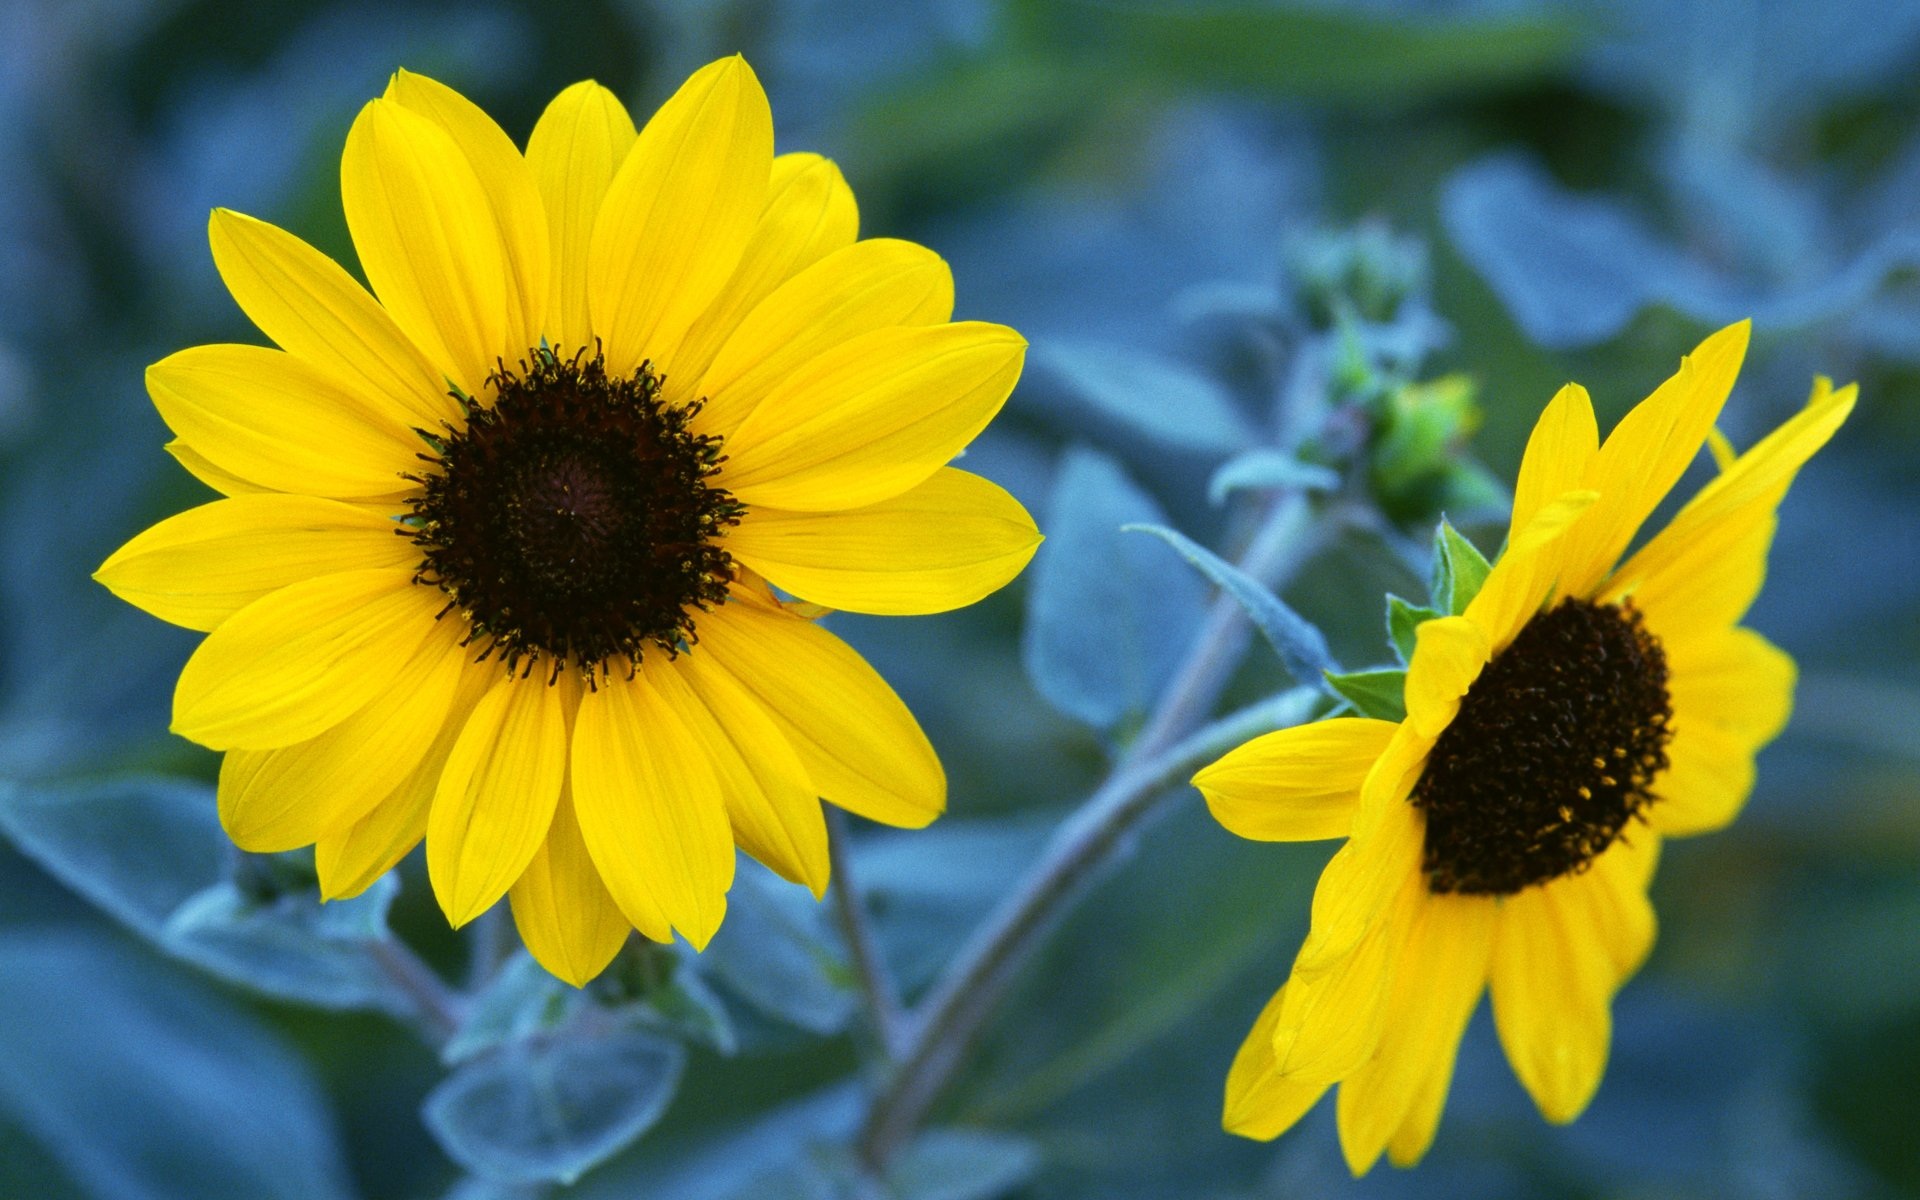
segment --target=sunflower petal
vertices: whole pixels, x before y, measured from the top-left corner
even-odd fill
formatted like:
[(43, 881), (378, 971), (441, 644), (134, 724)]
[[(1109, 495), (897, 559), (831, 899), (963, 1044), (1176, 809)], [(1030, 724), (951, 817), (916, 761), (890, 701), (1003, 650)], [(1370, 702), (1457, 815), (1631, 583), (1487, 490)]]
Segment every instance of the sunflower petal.
[(970, 442), (999, 410), (1019, 377), (1027, 343), (1005, 326), (967, 322), (944, 325), (880, 329), (844, 342), (816, 358), (775, 387), (728, 441), (729, 456), (720, 482), (748, 505), (815, 511), (861, 507), (897, 496), (929, 477)]
[(723, 671), (712, 667), (705, 656), (695, 653), (681, 657), (659, 675), (662, 689), (704, 746), (720, 780), (735, 841), (753, 857), (789, 881), (807, 886), (817, 898), (823, 896), (831, 874), (828, 835), (817, 791), (797, 753), (757, 700)]
[(1437, 738), (1457, 714), (1462, 698), (1490, 660), (1492, 649), (1483, 627), (1464, 616), (1448, 616), (1422, 622), (1416, 630), (1416, 649), (1409, 666), (1404, 689), (1408, 720), (1423, 737)]
[(566, 87), (548, 106), (535, 125), (525, 152), (544, 204), (548, 226), (553, 277), (545, 326), (563, 357), (593, 344), (587, 293), (587, 267), (594, 224), (608, 187), (637, 137), (628, 112), (614, 93), (591, 80)]
[(268, 493), (270, 489), (243, 479), (217, 467), (183, 441), (176, 438), (164, 444), (163, 449), (192, 476), (214, 491), (227, 497)]
[(280, 852), (312, 844), (331, 831), (353, 824), (384, 800), (416, 770), (446, 720), (464, 664), (457, 631), (442, 623), (434, 628), (389, 687), (358, 712), (311, 740), (271, 751), (231, 750), (224, 757), (219, 774), (218, 807), (223, 826), (239, 848), (258, 853)]
[(421, 443), (393, 414), (372, 411), (325, 374), (283, 351), (244, 345), (202, 345), (173, 354), (146, 369), (147, 388), (163, 420), (191, 448), (220, 469), (272, 490), (345, 498), (393, 497), (409, 486), (399, 475), (413, 464)]
[(257, 327), (283, 349), (352, 390), (364, 403), (391, 405), (406, 413), (406, 424), (433, 427), (458, 413), (447, 393), (443, 370), (434, 367), (387, 313), (345, 270), (301, 239), (266, 222), (224, 209), (215, 209), (208, 226), (215, 265), (236, 302)]
[(946, 779), (938, 758), (912, 715), (887, 684), (851, 647), (810, 621), (736, 601), (708, 615), (700, 627), (700, 643), (692, 653), (706, 656), (758, 702), (796, 751), (821, 795), (836, 805), (880, 823), (913, 829), (927, 825), (945, 809)]
[(403, 537), (395, 521), (377, 511), (325, 499), (279, 494), (259, 494), (216, 501), (168, 518), (136, 536), (107, 559), (93, 577), (122, 599), (162, 619), (187, 628), (210, 631), (244, 606), (282, 587), (322, 574), (351, 570), (409, 566), (418, 560), (419, 550)]
[(1440, 1058), (1420, 1085), (1401, 1125), (1387, 1142), (1387, 1153), (1390, 1161), (1395, 1167), (1408, 1168), (1418, 1164), (1431, 1147), (1435, 1137), (1453, 1076), (1458, 1047), (1457, 1040)]
[[(509, 893), (512, 915), (523, 942), (536, 960), (550, 973), (576, 987), (584, 987), (608, 965), (624, 944), (632, 927), (610, 895), (589, 855), (580, 832), (569, 789), (563, 788), (547, 836)], [(648, 933), (657, 940), (670, 940), (670, 933), (663, 927)]]
[(1586, 512), (1601, 499), (1593, 490), (1566, 492), (1538, 509), (1521, 533), (1509, 543), (1463, 615), (1483, 631), (1494, 654), (1505, 648), (1557, 589), (1565, 596), (1562, 574), (1571, 536)]
[(504, 253), (506, 273), (505, 302), (505, 339), (494, 351), (510, 363), (540, 344), (547, 312), (552, 268), (547, 215), (533, 172), (508, 135), (481, 109), (452, 88), (430, 78), (401, 69), (393, 76), (385, 97), (437, 124), (465, 156), (493, 213), (497, 237)]
[(609, 185), (596, 220), (588, 258), (588, 298), (594, 332), (603, 339), (610, 375), (629, 373), (645, 359), (668, 363), (689, 327), (712, 302), (735, 269), (764, 206), (773, 155), (772, 117), (763, 90), (746, 62), (737, 56), (712, 63), (695, 73), (649, 120)]
[(733, 433), (791, 375), (825, 353), (861, 335), (896, 326), (926, 326), (945, 322), (951, 314), (954, 286), (948, 265), (931, 251), (913, 243), (889, 239), (871, 239), (843, 247), (794, 275), (734, 323), (700, 377), (698, 393), (706, 399), (702, 425), (724, 435)]
[(676, 705), (663, 695), (651, 677), (661, 670), (649, 662), (631, 681), (615, 676), (582, 698), (573, 748), (574, 796), (584, 839), (606, 885), (623, 911), (645, 932), (665, 920), (697, 949), (703, 949), (723, 920), (736, 858), (719, 781), (702, 747)]
[(509, 280), (506, 255), (489, 197), (463, 151), (437, 123), (390, 100), (373, 100), (363, 108), (348, 135), (340, 172), (345, 216), (365, 274), (385, 308), (425, 355), (467, 394), (477, 396), (506, 344)]
[(1296, 974), (1322, 972), (1348, 955), (1384, 917), (1404, 881), (1419, 874), (1425, 828), (1416, 809), (1406, 801), (1407, 791), (1429, 745), (1403, 723), (1363, 783), (1361, 802), (1350, 838), (1331, 858), (1315, 888), (1309, 931), (1293, 967)]
[(455, 743), (437, 785), (429, 820), (427, 858), (430, 882), (451, 925), (461, 927), (497, 902), (521, 875), (546, 836), (566, 777), (567, 731), (561, 690), (538, 679), (515, 678), (504, 674), (476, 706)]
[(1268, 1001), (1236, 1054), (1225, 1085), (1223, 1126), (1229, 1133), (1269, 1141), (1289, 1129), (1316, 1104), (1329, 1085), (1325, 1083), (1309, 1083), (1280, 1075), (1274, 1058), (1273, 1031), (1284, 1002), (1284, 987)]
[(1406, 875), (1349, 952), (1337, 958), (1296, 964), (1285, 989), (1288, 995), (1275, 1027), (1275, 1054), (1282, 1074), (1307, 1082), (1334, 1082), (1345, 1078), (1373, 1057), (1386, 1025), (1393, 973), (1405, 959), (1405, 948), (1426, 887), (1417, 870)]
[(1350, 831), (1362, 784), (1397, 729), (1397, 723), (1361, 718), (1337, 718), (1265, 734), (1240, 746), (1195, 775), (1192, 783), (1201, 791), (1216, 821), (1241, 837), (1265, 841), (1294, 841), (1345, 837)]
[(707, 310), (701, 314), (674, 355), (669, 370), (669, 394), (690, 396), (721, 348), (751, 311), (790, 279), (822, 259), (855, 243), (859, 216), (853, 195), (835, 163), (817, 155), (797, 153), (776, 157), (765, 206), (735, 270)]
[(1543, 412), (1531, 433), (1515, 486), (1509, 536), (1509, 542), (1517, 542), (1542, 508), (1564, 493), (1581, 489), (1582, 479), (1598, 449), (1597, 424), (1589, 395), (1580, 385), (1569, 383), (1559, 391)]
[(382, 569), (330, 574), (287, 586), (241, 609), (207, 636), (183, 668), (175, 690), (172, 731), (214, 749), (270, 749), (305, 741), (339, 724), (387, 690), (405, 666), (418, 642), (429, 632), (445, 597), (437, 590), (414, 585), (409, 570)]
[(897, 497), (863, 508), (831, 513), (788, 512), (755, 508), (726, 538), (727, 548), (736, 558), (788, 593), (832, 609), (888, 615), (938, 613), (971, 604), (1009, 582), (1028, 562), (1042, 539), (1030, 516), (1012, 496), (985, 478), (943, 467), (923, 483)]

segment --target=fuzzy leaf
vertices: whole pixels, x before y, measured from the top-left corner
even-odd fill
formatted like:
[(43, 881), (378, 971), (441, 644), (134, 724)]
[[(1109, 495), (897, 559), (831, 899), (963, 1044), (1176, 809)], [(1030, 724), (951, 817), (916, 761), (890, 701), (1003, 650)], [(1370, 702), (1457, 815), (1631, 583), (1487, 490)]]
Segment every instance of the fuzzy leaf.
[(1419, 624), (1448, 614), (1429, 607), (1414, 605), (1395, 595), (1388, 595), (1388, 627), (1389, 639), (1403, 665), (1410, 663), (1415, 647), (1416, 630)]
[(1329, 671), (1325, 676), (1328, 685), (1363, 716), (1392, 721), (1403, 721), (1406, 716), (1404, 697), (1406, 670), (1398, 668), (1378, 668), (1342, 674)]
[(1478, 593), (1491, 569), (1491, 564), (1472, 543), (1454, 529), (1450, 523), (1443, 518), (1435, 532), (1432, 589), (1432, 603), (1445, 613), (1457, 615), (1463, 612)]

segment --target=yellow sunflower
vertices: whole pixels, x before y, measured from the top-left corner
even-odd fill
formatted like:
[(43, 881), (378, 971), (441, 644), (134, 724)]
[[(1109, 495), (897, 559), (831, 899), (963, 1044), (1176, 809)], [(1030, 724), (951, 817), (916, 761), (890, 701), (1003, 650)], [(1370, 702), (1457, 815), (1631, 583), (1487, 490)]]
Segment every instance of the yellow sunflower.
[[(1609, 1050), (1611, 997), (1644, 960), (1656, 932), (1647, 890), (1663, 839), (1712, 831), (1732, 821), (1751, 789), (1755, 753), (1785, 725), (1796, 671), (1787, 655), (1739, 623), (1761, 586), (1777, 508), (1796, 472), (1852, 411), (1855, 391), (1818, 383), (1808, 407), (1737, 459), (1712, 430), (1745, 354), (1745, 322), (1710, 336), (1667, 383), (1627, 415), (1602, 446), (1586, 391), (1570, 384), (1553, 399), (1533, 431), (1519, 475), (1507, 547), (1465, 610), (1419, 623), (1404, 687), (1405, 720), (1338, 718), (1255, 738), (1195, 777), (1218, 821), (1240, 836), (1263, 840), (1347, 839), (1319, 879), (1308, 933), (1287, 981), (1259, 1016), (1228, 1074), (1225, 1128), (1263, 1140), (1287, 1130), (1336, 1082), (1339, 1135), (1351, 1170), (1364, 1174), (1385, 1151), (1398, 1166), (1419, 1160), (1437, 1129), (1462, 1031), (1485, 988), (1508, 1060), (1548, 1121), (1573, 1121), (1596, 1091)], [(1711, 437), (1722, 469), (1658, 534), (1620, 562), (1640, 527)]]
[(236, 844), (263, 853), (315, 844), (323, 894), (353, 896), (425, 839), (431, 883), (450, 922), (463, 925), (507, 894), (526, 945), (552, 973), (579, 985), (604, 968), (630, 929), (703, 947), (721, 923), (738, 847), (820, 895), (830, 872), (820, 797), (881, 823), (918, 828), (944, 809), (943, 769), (910, 712), (857, 653), (809, 619), (830, 607), (879, 614), (934, 613), (974, 602), (1017, 575), (1040, 540), (1030, 516), (1000, 487), (946, 465), (996, 414), (1019, 376), (1026, 343), (1008, 327), (951, 320), (952, 278), (940, 257), (908, 241), (857, 238), (856, 202), (835, 165), (812, 153), (775, 154), (768, 101), (738, 56), (703, 67), (638, 132), (617, 98), (591, 81), (568, 87), (547, 108), (522, 152), (483, 111), (446, 86), (404, 71), (354, 121), (341, 161), (345, 219), (373, 295), (295, 235), (223, 209), (211, 217), (213, 258), (238, 305), (277, 346), (195, 346), (151, 366), (146, 381), (181, 464), (226, 497), (155, 525), (108, 558), (97, 578), (152, 615), (208, 633), (178, 679), (172, 729), (225, 754), (218, 810)]

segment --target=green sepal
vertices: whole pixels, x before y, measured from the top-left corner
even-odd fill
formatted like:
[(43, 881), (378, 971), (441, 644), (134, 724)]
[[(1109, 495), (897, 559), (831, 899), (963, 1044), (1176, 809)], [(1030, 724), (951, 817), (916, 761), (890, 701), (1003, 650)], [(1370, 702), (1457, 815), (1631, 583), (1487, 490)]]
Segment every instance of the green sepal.
[(1448, 614), (1430, 607), (1415, 605), (1395, 595), (1389, 594), (1387, 598), (1388, 611), (1387, 624), (1390, 643), (1403, 664), (1410, 664), (1416, 643), (1416, 628), (1423, 622), (1439, 618)]
[(1404, 689), (1407, 672), (1401, 668), (1377, 668), (1347, 673), (1323, 672), (1328, 685), (1362, 716), (1398, 722), (1405, 719)]
[(1481, 589), (1492, 566), (1485, 556), (1443, 518), (1436, 530), (1434, 544), (1434, 564), (1431, 599), (1433, 606), (1443, 614), (1461, 615)]

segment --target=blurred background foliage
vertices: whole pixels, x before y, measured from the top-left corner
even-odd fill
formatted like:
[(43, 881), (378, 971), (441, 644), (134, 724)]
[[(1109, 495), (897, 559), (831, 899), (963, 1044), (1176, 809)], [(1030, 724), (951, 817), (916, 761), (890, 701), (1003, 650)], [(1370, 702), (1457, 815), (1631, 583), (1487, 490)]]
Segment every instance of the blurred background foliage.
[[(1545, 1127), (1511, 1079), (1483, 1014), (1468, 1035), (1445, 1124), (1423, 1167), (1348, 1180), (1326, 1106), (1271, 1147), (1218, 1132), (1219, 1090), (1233, 1049), (1299, 942), (1307, 894), (1328, 849), (1236, 842), (1182, 789), (1026, 972), (888, 1188), (909, 1198), (1920, 1196), (1920, 521), (1920, 8), (1900, 0), (1358, 0), (1348, 3), (1092, 0), (639, 0), (247, 3), (242, 0), (0, 0), (0, 976), (0, 1195), (28, 1197), (834, 1197), (845, 1193), (844, 1142), (870, 1062), (845, 951), (824, 907), (745, 868), (728, 924), (705, 957), (633, 946), (607, 977), (577, 995), (527, 965), (495, 922), (465, 941), (446, 932), (416, 862), (360, 900), (319, 909), (299, 858), (243, 861), (224, 846), (208, 794), (215, 758), (164, 734), (172, 679), (194, 639), (114, 602), (87, 574), (130, 533), (207, 495), (166, 457), (140, 370), (180, 346), (256, 338), (218, 285), (202, 231), (215, 204), (273, 219), (350, 264), (335, 175), (348, 123), (400, 64), (460, 87), (522, 139), (553, 92), (592, 75), (644, 114), (700, 62), (744, 50), (771, 93), (781, 144), (837, 157), (861, 199), (864, 232), (919, 239), (954, 263), (961, 315), (1013, 323), (1034, 343), (1026, 380), (968, 462), (1021, 495), (1053, 537), (1024, 581), (976, 608), (936, 619), (834, 621), (897, 684), (941, 751), (953, 781), (951, 814), (923, 834), (855, 828), (856, 858), (889, 963), (915, 995), (1099, 775), (1196, 627), (1207, 587), (1165, 546), (1114, 527), (1162, 520), (1229, 554), (1246, 489), (1364, 482), (1385, 518), (1350, 521), (1287, 595), (1349, 667), (1387, 663), (1380, 595), (1425, 596), (1426, 533), (1443, 510), (1489, 553), (1526, 430), (1561, 381), (1586, 382), (1608, 423), (1646, 394), (1708, 328), (1751, 313), (1757, 338), (1725, 428), (1743, 446), (1801, 404), (1815, 372), (1862, 381), (1863, 407), (1789, 498), (1756, 625), (1801, 660), (1800, 709), (1732, 831), (1670, 848), (1655, 887), (1663, 937), (1618, 1004), (1614, 1063), (1591, 1111), (1570, 1129)], [(477, 1000), (438, 1012), (383, 963), (390, 924), (449, 984), (492, 979)], [(1055, 635), (1079, 611), (1130, 638), (1122, 675)], [(1277, 660), (1256, 645), (1233, 688), (1246, 701), (1283, 685)], [(1318, 403), (1312, 438), (1251, 454), (1275, 419)]]

